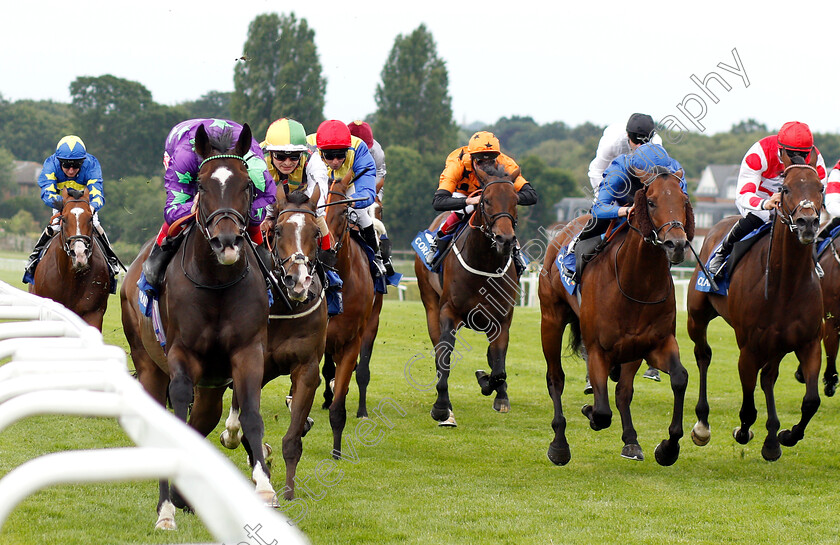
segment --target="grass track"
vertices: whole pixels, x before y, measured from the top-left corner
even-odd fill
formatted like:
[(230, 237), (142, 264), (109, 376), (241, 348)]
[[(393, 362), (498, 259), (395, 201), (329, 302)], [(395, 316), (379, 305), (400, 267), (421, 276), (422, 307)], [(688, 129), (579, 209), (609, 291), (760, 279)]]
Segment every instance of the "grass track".
[[(546, 459), (552, 410), (545, 386), (545, 366), (539, 343), (539, 309), (516, 309), (507, 365), (512, 412), (503, 416), (491, 410), (492, 399), (481, 396), (472, 372), (485, 367), (486, 342), (469, 331), (462, 336), (468, 346), (449, 379), (458, 429), (439, 429), (429, 416), (435, 390), (421, 392), (409, 385), (403, 373), (407, 361), (419, 357), (412, 368), (418, 382), (432, 378), (431, 350), (421, 304), (388, 301), (385, 308), (373, 360), (369, 403), (372, 408), (387, 397), (405, 411), (405, 417), (385, 406), (393, 428), (377, 419), (380, 442), (366, 447), (355, 434), (356, 387), (351, 387), (345, 447), (352, 441), (357, 459), (339, 461), (330, 488), (315, 479), (317, 466), (330, 467), (331, 434), (326, 411), (313, 410), (316, 426), (304, 440), (304, 455), (298, 470), (301, 497), (287, 507), (313, 543), (478, 543), (497, 544), (687, 543), (838, 543), (836, 516), (839, 445), (834, 437), (840, 400), (826, 397), (798, 447), (784, 448), (781, 460), (769, 464), (760, 457), (765, 418), (763, 394), (756, 394), (759, 415), (754, 442), (742, 447), (731, 438), (741, 400), (733, 334), (721, 320), (713, 321), (709, 340), (715, 351), (710, 376), (712, 443), (698, 448), (685, 436), (679, 461), (667, 469), (655, 463), (652, 449), (665, 437), (672, 404), (667, 377), (659, 384), (637, 378), (633, 417), (647, 459), (641, 463), (620, 459), (620, 426), (617, 412), (609, 429), (594, 433), (578, 408), (591, 397), (582, 393), (585, 370), (578, 358), (566, 358), (567, 386), (564, 401), (573, 460), (566, 467), (555, 467)], [(197, 516), (177, 514), (177, 533), (153, 532), (157, 494), (156, 482), (54, 486), (31, 497), (15, 510), (0, 533), (3, 545), (46, 543), (76, 544), (201, 542), (211, 540)], [(125, 446), (130, 443), (115, 422), (69, 417), (37, 417), (22, 422), (0, 433), (0, 476), (34, 456), (67, 449)], [(262, 405), (268, 441), (276, 449), (273, 483), (282, 488), (283, 468), (280, 446), (289, 419), (283, 400), (289, 382), (284, 376), (265, 388)], [(797, 422), (804, 387), (793, 380), (794, 359), (786, 358), (775, 392), (783, 429)], [(698, 377), (682, 313), (677, 320), (683, 362), (690, 374), (684, 423), (687, 434), (693, 422)], [(126, 348), (120, 325), (118, 298), (111, 299), (104, 332), (106, 341)], [(245, 451), (226, 451), (219, 446), (246, 473)], [(19, 274), (2, 272), (0, 278), (17, 286)], [(209, 438), (218, 446), (218, 427)]]

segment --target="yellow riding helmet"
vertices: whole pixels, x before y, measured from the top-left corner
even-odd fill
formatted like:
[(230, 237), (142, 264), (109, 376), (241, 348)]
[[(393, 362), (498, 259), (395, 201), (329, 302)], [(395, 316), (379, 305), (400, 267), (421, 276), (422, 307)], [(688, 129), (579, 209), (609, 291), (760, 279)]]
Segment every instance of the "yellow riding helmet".
[(307, 151), (306, 138), (306, 133), (302, 124), (294, 120), (282, 118), (273, 122), (267, 130), (266, 136), (263, 145), (264, 149), (268, 151)]
[(472, 153), (500, 153), (500, 145), (498, 140), (493, 133), (485, 131), (478, 131), (469, 140), (467, 152)]

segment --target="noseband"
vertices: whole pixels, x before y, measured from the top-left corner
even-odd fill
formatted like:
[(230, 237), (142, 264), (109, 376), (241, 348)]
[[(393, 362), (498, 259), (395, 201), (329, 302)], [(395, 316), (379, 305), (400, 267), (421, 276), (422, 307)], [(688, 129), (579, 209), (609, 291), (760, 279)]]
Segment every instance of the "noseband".
[[(780, 191), (782, 198), (779, 207), (779, 220), (789, 228), (791, 232), (798, 233), (799, 227), (796, 223), (793, 216), (801, 210), (805, 210), (809, 209), (816, 210), (818, 215), (821, 208), (822, 202), (819, 207), (812, 201), (808, 199), (804, 199), (797, 204), (790, 212), (786, 209), (784, 197), (790, 192), (790, 188), (783, 182)], [(804, 168), (809, 169), (819, 176), (818, 172), (813, 166), (805, 164), (792, 164), (785, 168), (783, 175), (786, 178), (790, 170), (796, 168)]]
[[(287, 275), (286, 270), (286, 265), (292, 266), (301, 264), (306, 267), (308, 274), (313, 275), (314, 270), (318, 259), (312, 260), (301, 252), (297, 252), (279, 261), (277, 265), (281, 274), (281, 280), (283, 280), (284, 286), (287, 290), (293, 287), (286, 284), (285, 279)], [(276, 225), (279, 224), (279, 219), (281, 215), (288, 213), (301, 213), (310, 215), (317, 219), (316, 213), (312, 210), (300, 208), (293, 209), (286, 209), (278, 213)], [(320, 236), (319, 238), (319, 247), (320, 245)]]
[[(502, 183), (514, 185), (512, 181), (506, 180), (495, 180), (486, 184), (480, 189), (481, 195), (478, 206), (482, 220), (482, 224), (478, 229), (491, 241), (491, 245), (495, 247), (496, 241), (492, 230), (495, 224), (499, 219), (507, 218), (511, 221), (514, 231), (517, 225), (517, 220), (511, 213), (503, 211), (492, 215), (487, 214), (484, 202), (484, 197), (486, 189), (492, 185)], [(470, 223), (471, 228), (476, 228), (471, 222)]]
[[(214, 228), (218, 223), (224, 219), (230, 219), (237, 227), (240, 235), (244, 234), (247, 229), (248, 222), (243, 214), (233, 208), (227, 207), (218, 209), (206, 216), (200, 202), (197, 218), (197, 222), (206, 239), (209, 241), (213, 238), (210, 232), (210, 228)], [(232, 154), (220, 154), (204, 159), (199, 166), (199, 170), (209, 161), (217, 159), (228, 159), (226, 158), (238, 159), (247, 165), (243, 157)], [(249, 211), (254, 197), (254, 193), (250, 177), (247, 184)]]

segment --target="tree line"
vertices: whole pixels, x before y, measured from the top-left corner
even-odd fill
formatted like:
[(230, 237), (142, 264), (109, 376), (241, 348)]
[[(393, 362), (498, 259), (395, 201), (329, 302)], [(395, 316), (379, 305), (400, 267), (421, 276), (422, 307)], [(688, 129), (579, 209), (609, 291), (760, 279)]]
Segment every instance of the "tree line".
[[(162, 151), (170, 127), (187, 118), (220, 117), (250, 124), (257, 139), (261, 139), (270, 123), (281, 116), (297, 119), (312, 133), (324, 119), (326, 86), (312, 28), (292, 13), (258, 15), (250, 24), (242, 56), (233, 68), (234, 92), (210, 91), (198, 99), (171, 106), (157, 104), (144, 84), (108, 75), (79, 77), (70, 84), (71, 103), (26, 100), (6, 101), (0, 94), (0, 190), (9, 191), (12, 160), (41, 162), (54, 152), (57, 141), (66, 134), (78, 134), (102, 164), (106, 199), (100, 218), (121, 257), (130, 262), (144, 242), (155, 235), (160, 225), (165, 196), (162, 185)], [(505, 117), (489, 125), (457, 126), (453, 117), (445, 62), (439, 57), (432, 34), (422, 24), (410, 34), (397, 36), (382, 71), (375, 93), (376, 111), (365, 117), (386, 153), (387, 174), (383, 215), (395, 247), (408, 248), (415, 232), (426, 227), (435, 216), (431, 203), (446, 156), (477, 130), (490, 130), (499, 137), (503, 151), (516, 159), (541, 198), (537, 205), (520, 211), (519, 232), (523, 241), (538, 235), (538, 228), (554, 222), (554, 204), (564, 197), (588, 195), (587, 170), (604, 128), (588, 122), (573, 128), (560, 121), (541, 125), (529, 117)], [(698, 177), (707, 164), (738, 163), (753, 142), (772, 131), (752, 119), (736, 123), (729, 132), (712, 135), (686, 133), (679, 143), (666, 144), (670, 154), (682, 163), (689, 179)], [(28, 224), (20, 218), (30, 216), (30, 230), (39, 231), (51, 212), (37, 197), (6, 198), (0, 205), (0, 216), (6, 229)], [(816, 134), (817, 144), (831, 167), (840, 155), (840, 135)]]

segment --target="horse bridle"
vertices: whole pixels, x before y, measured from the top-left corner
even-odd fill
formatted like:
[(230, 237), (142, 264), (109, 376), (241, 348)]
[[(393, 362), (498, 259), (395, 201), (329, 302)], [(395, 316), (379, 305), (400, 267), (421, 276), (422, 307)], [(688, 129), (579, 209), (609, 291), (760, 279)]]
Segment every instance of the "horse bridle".
[[(784, 197), (790, 192), (790, 188), (784, 182), (779, 190), (782, 196), (778, 209), (780, 213), (779, 220), (789, 228), (791, 232), (796, 233), (799, 229), (792, 217), (801, 210), (808, 209), (812, 209), (817, 211), (821, 210), (822, 203), (818, 206), (810, 200), (806, 199), (799, 202), (792, 210), (788, 211), (785, 206)], [(809, 169), (819, 176), (818, 171), (813, 166), (806, 164), (791, 164), (784, 169), (783, 173), (783, 177), (787, 176), (789, 170), (796, 168), (804, 168)]]
[[(681, 229), (686, 233), (686, 228), (684, 223), (677, 220), (672, 220), (665, 223), (658, 227), (653, 222), (653, 220), (649, 213), (648, 214), (653, 230), (647, 236), (643, 233), (629, 221), (629, 216), (627, 223), (629, 227), (639, 233), (645, 241), (654, 245), (655, 246), (661, 246), (665, 241), (659, 236), (663, 229), (667, 228), (664, 234), (666, 235), (672, 230), (676, 228)], [(644, 185), (645, 196), (647, 194), (647, 188), (657, 176)]]
[[(61, 239), (63, 243), (63, 249), (69, 257), (73, 257), (74, 253), (75, 253), (72, 248), (76, 241), (80, 241), (84, 244), (86, 257), (90, 258), (92, 254), (92, 237), (87, 235), (76, 235), (66, 236), (63, 227), (60, 231)], [(71, 199), (64, 202), (63, 208), (66, 208), (66, 205), (70, 203), (81, 203), (87, 205), (90, 209), (90, 203), (82, 199)], [(60, 219), (62, 224), (65, 222), (63, 210)]]
[(494, 180), (487, 183), (480, 189), (481, 195), (478, 205), (480, 215), (482, 219), (482, 225), (478, 228), (483, 234), (491, 240), (491, 245), (495, 247), (496, 241), (492, 230), (495, 224), (500, 219), (507, 218), (511, 221), (514, 231), (517, 225), (517, 221), (513, 214), (505, 211), (490, 215), (486, 211), (484, 201), (485, 190), (492, 185), (502, 183), (514, 185), (512, 181), (508, 180)]
[[(247, 230), (248, 221), (245, 216), (235, 209), (229, 207), (217, 209), (205, 217), (201, 204), (199, 203), (197, 218), (197, 223), (205, 237), (209, 241), (213, 238), (210, 233), (210, 228), (215, 227), (221, 221), (225, 219), (229, 219), (234, 222), (242, 236)], [(212, 160), (228, 158), (238, 159), (248, 166), (244, 158), (233, 154), (219, 154), (204, 159), (199, 166), (199, 171), (205, 163)], [(247, 185), (248, 197), (248, 210), (250, 210), (254, 197), (254, 193), (253, 184), (249, 178)]]
[[(302, 264), (306, 267), (308, 274), (313, 275), (316, 265), (318, 261), (317, 257), (313, 260), (301, 252), (297, 252), (276, 263), (282, 276), (284, 286), (287, 291), (292, 287), (285, 283), (285, 279), (287, 275), (285, 267), (287, 264), (292, 265)], [(275, 226), (279, 224), (279, 219), (281, 215), (288, 213), (301, 213), (310, 215), (317, 219), (317, 214), (311, 210), (303, 208), (293, 208), (280, 211), (277, 215)], [(319, 246), (320, 244), (320, 236), (319, 238)]]

